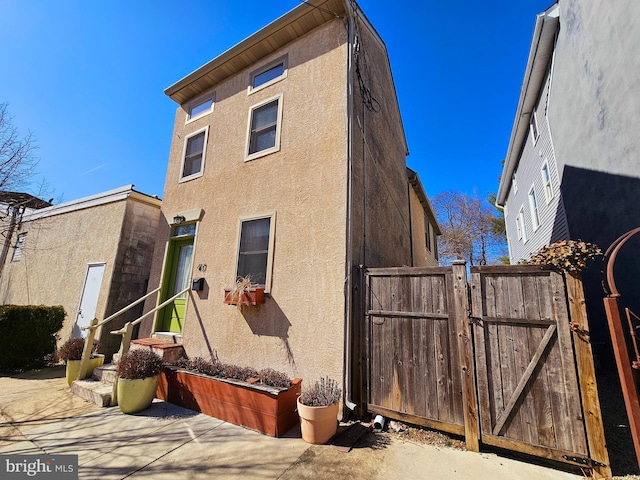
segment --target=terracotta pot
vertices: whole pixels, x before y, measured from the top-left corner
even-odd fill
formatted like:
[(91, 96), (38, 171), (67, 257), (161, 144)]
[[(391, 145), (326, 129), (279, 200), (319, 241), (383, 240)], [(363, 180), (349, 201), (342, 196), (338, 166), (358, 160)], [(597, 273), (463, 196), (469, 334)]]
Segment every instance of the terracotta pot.
[(225, 289), (224, 303), (231, 305), (239, 305), (253, 306), (263, 304), (265, 303), (264, 288), (260, 287), (252, 287), (240, 294), (233, 294), (233, 289), (229, 288)]
[(134, 380), (118, 378), (117, 382), (117, 401), (121, 411), (124, 413), (135, 413), (143, 410), (149, 407), (155, 397), (159, 376), (155, 376), (142, 379), (134, 379)]
[[(66, 376), (67, 382), (69, 386), (77, 379), (80, 366), (80, 360), (66, 360)], [(105, 355), (99, 354), (89, 359), (89, 362), (86, 376), (85, 378), (91, 377), (92, 374), (95, 368), (102, 366), (104, 363)]]
[(309, 406), (302, 404), (298, 398), (297, 403), (297, 407), (300, 418), (302, 438), (307, 442), (313, 444), (324, 444), (336, 433), (338, 424), (337, 417), (339, 409), (339, 404), (337, 403), (327, 406)]

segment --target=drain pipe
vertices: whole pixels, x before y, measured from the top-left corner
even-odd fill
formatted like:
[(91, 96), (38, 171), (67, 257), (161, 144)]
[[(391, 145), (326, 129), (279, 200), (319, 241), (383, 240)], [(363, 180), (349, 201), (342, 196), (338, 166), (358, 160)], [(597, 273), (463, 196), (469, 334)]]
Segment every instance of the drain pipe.
[(347, 97), (348, 121), (347, 140), (348, 150), (347, 195), (346, 256), (345, 289), (345, 324), (344, 367), (345, 371), (344, 388), (344, 405), (353, 412), (358, 405), (352, 401), (352, 390), (351, 386), (352, 380), (352, 311), (353, 277), (352, 238), (352, 210), (353, 204), (352, 200), (353, 162), (352, 142), (353, 136), (353, 70), (354, 14), (351, 2), (345, 2), (347, 15), (348, 54), (347, 65)]

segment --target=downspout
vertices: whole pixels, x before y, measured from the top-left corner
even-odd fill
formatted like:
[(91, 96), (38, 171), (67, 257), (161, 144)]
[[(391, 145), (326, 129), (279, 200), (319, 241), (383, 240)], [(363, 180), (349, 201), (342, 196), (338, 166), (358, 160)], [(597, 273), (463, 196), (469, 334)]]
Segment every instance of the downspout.
[(351, 385), (352, 379), (352, 329), (353, 325), (352, 310), (353, 280), (352, 235), (352, 210), (353, 206), (352, 197), (353, 166), (352, 151), (353, 127), (353, 75), (352, 71), (354, 19), (352, 8), (350, 2), (345, 2), (347, 15), (348, 56), (347, 61), (347, 136), (348, 153), (347, 164), (348, 168), (347, 189), (346, 250), (345, 295), (345, 332), (344, 365), (345, 369), (344, 390), (344, 403), (347, 408), (353, 411), (357, 405), (353, 402)]
[(412, 218), (411, 199), (411, 183), (409, 180), (407, 183), (408, 204), (409, 220), (409, 229), (410, 251), (410, 264), (413, 268), (414, 264), (414, 259), (413, 236)]

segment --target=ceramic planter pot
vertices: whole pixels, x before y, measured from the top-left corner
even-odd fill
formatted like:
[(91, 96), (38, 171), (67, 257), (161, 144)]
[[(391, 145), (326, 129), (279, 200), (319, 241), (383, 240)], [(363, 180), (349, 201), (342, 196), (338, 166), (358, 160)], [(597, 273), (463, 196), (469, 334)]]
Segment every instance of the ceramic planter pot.
[(339, 404), (337, 403), (327, 406), (309, 406), (302, 404), (298, 398), (297, 403), (297, 407), (300, 418), (302, 438), (307, 442), (313, 444), (325, 444), (336, 433), (338, 424), (337, 417), (339, 409)]
[[(77, 378), (80, 367), (80, 360), (66, 360), (66, 377), (69, 387)], [(89, 363), (85, 379), (91, 376), (95, 368), (102, 366), (104, 363), (105, 355), (99, 354), (89, 359)]]
[(134, 413), (139, 412), (149, 407), (155, 397), (158, 381), (158, 376), (141, 379), (134, 379), (134, 380), (118, 378), (117, 382), (117, 399), (120, 410), (124, 413)]

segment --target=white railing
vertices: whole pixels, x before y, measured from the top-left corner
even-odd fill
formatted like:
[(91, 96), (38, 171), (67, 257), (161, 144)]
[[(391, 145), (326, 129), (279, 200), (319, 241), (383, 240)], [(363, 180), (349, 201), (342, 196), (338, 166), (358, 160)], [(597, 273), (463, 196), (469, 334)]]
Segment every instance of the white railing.
[[(82, 328), (89, 331), (86, 338), (77, 379), (85, 379), (92, 350), (97, 328), (102, 326), (109, 322), (118, 316), (126, 312), (159, 291), (159, 287), (129, 305), (99, 322), (96, 318), (92, 319), (89, 325)], [(171, 303), (179, 297), (189, 291), (189, 286), (183, 290), (160, 304), (134, 321), (128, 322), (119, 330), (111, 331), (111, 334), (122, 335), (121, 343), (118, 356), (122, 357), (129, 349), (133, 328), (137, 325), (145, 318)]]

